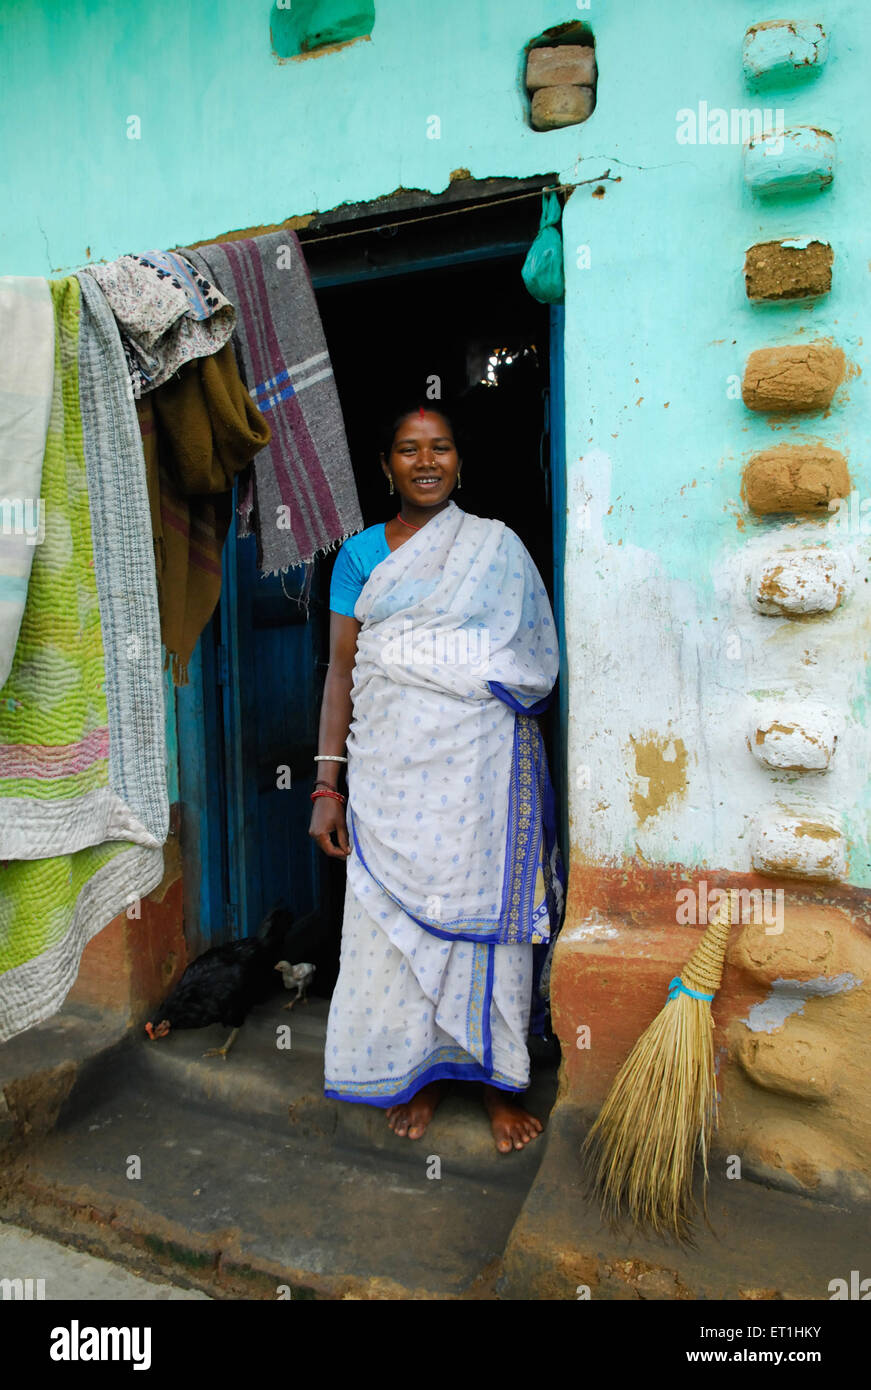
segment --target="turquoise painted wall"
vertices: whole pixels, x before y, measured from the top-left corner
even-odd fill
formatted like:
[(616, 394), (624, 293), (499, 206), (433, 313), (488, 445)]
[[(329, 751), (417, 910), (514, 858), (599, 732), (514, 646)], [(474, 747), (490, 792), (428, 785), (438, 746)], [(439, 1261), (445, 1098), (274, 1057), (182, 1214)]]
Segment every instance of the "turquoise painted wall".
[[(143, 6), (119, 5), (113, 0), (64, 0), (63, 5), (4, 0), (0, 49), (0, 140), (9, 199), (0, 210), (0, 266), (7, 275), (66, 272), (90, 259), (110, 259), (126, 251), (179, 244), (391, 192), (400, 186), (443, 190), (454, 168), (468, 166), (474, 175), (528, 175), (571, 166), (584, 141), (576, 129), (544, 135), (526, 127), (520, 80), (522, 46), (549, 25), (589, 16), (560, 0), (441, 0), (379, 0), (372, 37), (331, 53), (280, 62), (271, 53), (267, 0), (158, 0)], [(441, 139), (427, 139), (427, 117), (441, 116)], [(129, 116), (141, 120), (141, 139), (127, 139)]]
[[(831, 33), (831, 56), (818, 80), (757, 96), (744, 85), (740, 46), (747, 25), (789, 13), (746, 0), (707, 6), (695, 0), (591, 0), (589, 10), (563, 0), (379, 0), (372, 37), (338, 51), (280, 63), (269, 50), (269, 0), (199, 0), (134, 7), (92, 0), (58, 6), (6, 0), (0, 49), (0, 140), (6, 196), (0, 202), (0, 274), (55, 274), (130, 250), (177, 245), (409, 188), (442, 191), (458, 166), (478, 177), (547, 174), (580, 184), (566, 209), (566, 416), (569, 506), (566, 581), (569, 650), (571, 807), (574, 849), (597, 862), (631, 860), (749, 868), (754, 827), (777, 800), (843, 818), (851, 848), (851, 881), (868, 883), (869, 820), (865, 715), (868, 603), (861, 583), (832, 620), (804, 625), (763, 618), (748, 609), (745, 572), (750, 560), (781, 544), (808, 544), (807, 527), (748, 519), (740, 500), (740, 467), (752, 451), (781, 438), (820, 437), (846, 452), (858, 489), (868, 488), (868, 211), (869, 19), (866, 0), (821, 0), (812, 10)], [(820, 195), (763, 205), (744, 188), (740, 147), (677, 143), (677, 112), (702, 102), (729, 109), (762, 105), (833, 132), (839, 147), (834, 185)], [(733, 389), (749, 350), (821, 336), (841, 343), (855, 371), (829, 415), (782, 425), (748, 411)], [(596, 111), (582, 126), (542, 135), (527, 128), (521, 78), (523, 45), (542, 29), (575, 18), (595, 32), (600, 76)], [(772, 774), (749, 757), (744, 736), (762, 690), (787, 690), (831, 704), (843, 723), (837, 761), (823, 779)], [(834, 291), (811, 306), (758, 307), (747, 302), (741, 276), (745, 250), (754, 241), (799, 235), (827, 237), (835, 248)], [(674, 758), (677, 738), (687, 753), (686, 786), (658, 815), (638, 821), (632, 798), (644, 791), (631, 740), (649, 734)], [(726, 656), (725, 633), (737, 633), (740, 656)], [(127, 139), (130, 116), (141, 121), (141, 139)], [(441, 138), (426, 136), (432, 115), (441, 118)]]
[[(870, 98), (868, 82), (871, 13), (855, 0), (825, 0), (812, 9), (832, 35), (829, 62), (819, 78), (754, 96), (743, 80), (740, 45), (747, 25), (791, 12), (737, 0), (727, 5), (605, 6), (595, 24), (600, 77), (596, 111), (579, 138), (581, 177), (599, 167), (621, 177), (599, 199), (578, 188), (566, 208), (568, 537), (566, 570), (569, 658), (574, 659), (570, 724), (573, 848), (597, 863), (657, 863), (750, 870), (760, 830), (776, 828), (792, 813), (843, 828), (852, 884), (869, 885), (868, 728), (868, 542), (856, 533), (842, 542), (857, 569), (844, 604), (832, 616), (795, 622), (753, 613), (747, 596), (751, 564), (779, 548), (836, 543), (823, 523), (749, 517), (740, 498), (741, 469), (753, 452), (780, 443), (819, 439), (845, 452), (859, 496), (869, 497), (868, 325), (871, 308), (867, 223), (871, 177), (864, 153)], [(831, 131), (838, 146), (835, 182), (822, 193), (762, 202), (744, 187), (740, 145), (679, 145), (676, 112), (703, 102), (723, 108), (782, 107), (785, 125), (808, 124)], [(746, 409), (736, 388), (751, 350), (828, 337), (845, 349), (850, 375), (828, 412), (777, 420)], [(838, 725), (839, 747), (826, 774), (774, 773), (756, 763), (745, 742), (762, 698), (827, 707)], [(833, 292), (812, 303), (762, 307), (747, 300), (742, 275), (745, 250), (755, 242), (806, 235), (830, 241), (835, 253)], [(653, 816), (638, 817), (632, 800), (652, 793), (636, 757), (633, 739), (661, 745), (664, 771), (686, 752), (686, 786)], [(589, 268), (578, 268), (578, 246), (589, 246)]]

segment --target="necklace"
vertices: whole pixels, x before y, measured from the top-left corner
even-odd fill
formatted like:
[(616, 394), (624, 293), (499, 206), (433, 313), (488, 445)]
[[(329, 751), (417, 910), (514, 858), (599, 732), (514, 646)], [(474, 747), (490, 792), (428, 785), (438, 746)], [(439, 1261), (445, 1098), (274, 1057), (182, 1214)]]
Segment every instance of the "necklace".
[(417, 530), (422, 529), (422, 526), (415, 526), (405, 521), (403, 517), (398, 512), (397, 518), (403, 525), (413, 530)]

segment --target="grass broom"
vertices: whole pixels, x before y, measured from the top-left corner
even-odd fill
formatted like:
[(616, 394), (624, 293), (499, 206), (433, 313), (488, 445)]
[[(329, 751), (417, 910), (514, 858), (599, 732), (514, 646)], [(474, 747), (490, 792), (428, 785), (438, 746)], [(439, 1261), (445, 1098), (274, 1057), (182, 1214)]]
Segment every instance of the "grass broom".
[(696, 1156), (701, 1155), (706, 1196), (710, 1137), (718, 1116), (711, 1009), (710, 1004), (721, 982), (726, 948), (733, 917), (731, 893), (727, 895), (713, 915), (695, 951), (669, 987), (668, 1001), (637, 1042), (618, 1074), (582, 1149), (587, 1182), (601, 1203), (604, 1217), (614, 1226), (627, 1218), (641, 1229), (689, 1241), (694, 1209), (693, 1185)]

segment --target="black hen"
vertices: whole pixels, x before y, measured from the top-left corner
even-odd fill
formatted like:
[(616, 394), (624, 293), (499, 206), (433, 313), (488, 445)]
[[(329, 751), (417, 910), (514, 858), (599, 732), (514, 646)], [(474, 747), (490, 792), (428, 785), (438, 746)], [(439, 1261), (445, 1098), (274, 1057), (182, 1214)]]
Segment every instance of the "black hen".
[(293, 922), (292, 914), (285, 909), (279, 908), (272, 911), (263, 922), (257, 936), (231, 942), (209, 949), (188, 965), (177, 985), (160, 1008), (155, 1011), (145, 1025), (145, 1030), (152, 1041), (165, 1036), (173, 1029), (201, 1028), (218, 1022), (233, 1029), (222, 1048), (210, 1049), (204, 1056), (220, 1055), (225, 1059), (251, 1008), (267, 999), (279, 983), (275, 970), (286, 935)]

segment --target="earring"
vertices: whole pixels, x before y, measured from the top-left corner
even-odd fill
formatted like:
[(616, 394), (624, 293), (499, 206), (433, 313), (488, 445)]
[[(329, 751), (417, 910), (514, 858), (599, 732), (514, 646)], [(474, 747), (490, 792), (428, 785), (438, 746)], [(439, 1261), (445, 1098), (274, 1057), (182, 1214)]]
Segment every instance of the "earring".
[(459, 490), (461, 487), (461, 473), (458, 469), (457, 482), (457, 489)]
[(389, 495), (392, 495), (394, 492), (394, 485), (393, 480), (391, 475), (389, 478)]

